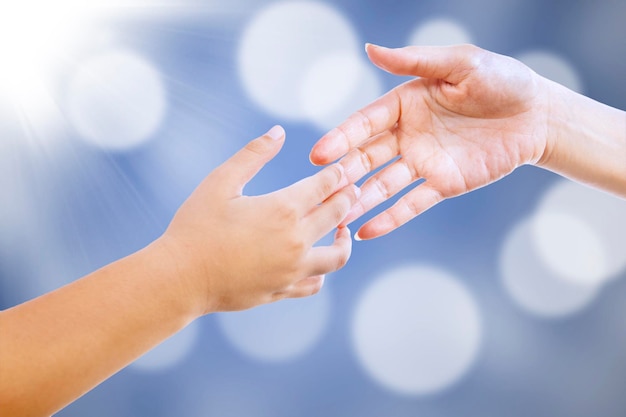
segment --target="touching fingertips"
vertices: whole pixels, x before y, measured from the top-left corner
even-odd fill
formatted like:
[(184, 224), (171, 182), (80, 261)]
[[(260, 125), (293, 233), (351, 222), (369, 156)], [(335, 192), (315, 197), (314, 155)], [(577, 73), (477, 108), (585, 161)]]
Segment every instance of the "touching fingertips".
[(336, 235), (336, 237), (341, 238), (339, 237), (344, 237), (344, 236), (349, 238), (351, 234), (351, 233), (348, 227), (344, 226), (342, 227), (338, 227)]

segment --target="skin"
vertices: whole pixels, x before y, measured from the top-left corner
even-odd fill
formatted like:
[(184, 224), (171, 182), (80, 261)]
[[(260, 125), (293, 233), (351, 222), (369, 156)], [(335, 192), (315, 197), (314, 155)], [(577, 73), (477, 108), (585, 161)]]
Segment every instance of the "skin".
[(626, 113), (590, 99), (540, 76), (515, 59), (490, 52), (471, 45), (444, 47), (408, 47), (395, 49), (366, 45), (367, 54), (375, 65), (393, 74), (418, 77), (393, 89), (379, 99), (350, 116), (346, 121), (322, 137), (311, 151), (310, 159), (314, 164), (323, 165), (340, 158), (350, 182), (355, 182), (393, 159), (397, 160), (368, 178), (361, 187), (362, 195), (343, 223), (348, 224), (419, 179), (425, 181), (414, 187), (395, 204), (364, 224), (354, 237), (358, 240), (376, 238), (392, 231), (445, 199), (466, 193), (495, 182), (525, 164), (535, 165), (626, 198)]
[(335, 164), (286, 188), (262, 196), (245, 196), (242, 191), (246, 183), (279, 152), (285, 137), (283, 129), (275, 126), (268, 134), (254, 140), (206, 177), (179, 210), (163, 235), (143, 249), (53, 292), (4, 311), (0, 312), (0, 407), (3, 416), (42, 416), (51, 415), (199, 317), (213, 312), (241, 310), (288, 297), (304, 297), (317, 293), (323, 285), (325, 274), (341, 268), (350, 256), (351, 238), (347, 227), (338, 228), (334, 244), (323, 247), (312, 247), (316, 242), (339, 224), (357, 199), (358, 189), (348, 183), (342, 165)]

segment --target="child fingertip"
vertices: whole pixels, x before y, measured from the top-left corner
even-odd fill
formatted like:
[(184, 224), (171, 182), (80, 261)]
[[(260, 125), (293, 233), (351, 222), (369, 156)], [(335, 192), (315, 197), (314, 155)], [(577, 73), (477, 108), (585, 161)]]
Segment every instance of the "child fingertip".
[(275, 125), (265, 134), (274, 140), (278, 140), (282, 139), (285, 135), (285, 132), (283, 127), (279, 125)]

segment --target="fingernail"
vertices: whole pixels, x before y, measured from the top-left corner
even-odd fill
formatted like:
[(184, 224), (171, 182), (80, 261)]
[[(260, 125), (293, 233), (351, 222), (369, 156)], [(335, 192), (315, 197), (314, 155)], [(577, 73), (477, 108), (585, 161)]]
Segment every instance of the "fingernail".
[(285, 133), (284, 129), (280, 125), (276, 125), (270, 129), (266, 134), (268, 136), (272, 139), (275, 140), (279, 140), (284, 137)]
[(371, 47), (374, 48), (386, 48), (379, 45), (371, 43), (366, 43), (365, 46), (366, 51), (369, 50), (367, 49)]
[(354, 236), (354, 240), (357, 241), (362, 241), (362, 239), (359, 234), (358, 231)]
[(354, 192), (357, 200), (359, 199), (361, 195), (361, 190), (359, 186), (353, 185), (354, 189)]

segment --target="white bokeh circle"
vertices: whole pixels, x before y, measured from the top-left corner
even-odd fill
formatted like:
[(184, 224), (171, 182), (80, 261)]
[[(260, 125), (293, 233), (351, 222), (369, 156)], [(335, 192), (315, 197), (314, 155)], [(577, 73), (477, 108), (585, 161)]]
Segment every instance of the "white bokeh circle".
[(410, 35), (408, 41), (408, 45), (421, 45), (444, 46), (460, 44), (472, 43), (472, 37), (464, 26), (457, 21), (447, 18), (431, 19), (417, 26)]
[(186, 327), (147, 352), (131, 364), (131, 368), (136, 370), (149, 372), (162, 371), (170, 368), (180, 363), (188, 357), (193, 349), (199, 336), (199, 323), (195, 320)]
[(353, 322), (353, 343), (360, 363), (373, 379), (388, 389), (405, 395), (425, 395), (435, 393), (450, 387), (464, 375), (475, 361), (481, 343), (482, 331), (480, 312), (473, 297), (456, 278), (441, 270), (425, 266), (408, 266), (389, 271), (373, 282), (361, 297), (356, 309)]
[(288, 299), (256, 307), (252, 309), (238, 312), (231, 312), (218, 315), (218, 322), (224, 334), (230, 343), (240, 352), (253, 359), (272, 362), (288, 361), (296, 358), (306, 353), (318, 342), (327, 326), (330, 315), (330, 300), (326, 288), (312, 297), (296, 299)]
[(338, 52), (326, 55), (314, 62), (304, 75), (300, 90), (300, 98), (305, 116), (321, 129), (329, 129), (337, 125), (355, 111), (379, 97), (382, 93), (382, 86), (372, 66), (368, 65), (356, 55), (347, 53)]
[(532, 219), (532, 236), (536, 251), (540, 258), (551, 271), (563, 279), (584, 284), (600, 283), (606, 279), (608, 267), (607, 254), (600, 236), (582, 219), (567, 212), (543, 210), (536, 213)]
[(556, 274), (547, 267), (538, 253), (534, 241), (532, 219), (525, 219), (514, 227), (509, 233), (503, 245), (500, 255), (500, 270), (504, 287), (516, 304), (526, 311), (538, 316), (554, 318), (572, 315), (586, 307), (595, 297), (599, 288), (598, 284), (583, 283), (565, 279)]
[(166, 97), (164, 84), (158, 71), (146, 60), (134, 53), (126, 50), (111, 50), (91, 58), (79, 66), (70, 82), (68, 96), (69, 118), (77, 133), (86, 141), (104, 149), (117, 150), (126, 150), (140, 145), (150, 139), (161, 125), (166, 110)]
[[(310, 70), (321, 58), (338, 54), (354, 55), (359, 48), (357, 37), (350, 23), (331, 5), (315, 1), (284, 1), (273, 3), (261, 10), (247, 26), (241, 38), (238, 53), (238, 69), (243, 86), (252, 100), (266, 111), (278, 117), (299, 120), (306, 119), (308, 115), (301, 98), (302, 84), (308, 72), (309, 82), (315, 83), (316, 78), (311, 78)], [(314, 97), (308, 101), (308, 112), (319, 110), (319, 104)], [(337, 77), (343, 78), (343, 70)], [(322, 61), (322, 70), (326, 69)]]
[[(580, 235), (570, 232), (571, 239), (584, 246), (591, 235), (600, 242), (590, 244), (602, 249), (601, 257), (605, 260), (604, 268), (597, 270), (603, 274), (597, 274), (596, 278), (602, 282), (618, 275), (626, 269), (626, 201), (605, 192), (571, 181), (562, 179), (549, 188), (537, 205), (537, 218), (541, 218), (541, 213), (559, 213), (563, 215), (578, 218), (585, 226)], [(594, 252), (581, 255), (587, 259), (593, 259)], [(571, 258), (570, 262), (574, 265), (582, 261)], [(567, 261), (562, 259), (561, 264)]]
[(551, 80), (561, 84), (574, 91), (581, 93), (583, 92), (583, 85), (581, 77), (573, 65), (563, 57), (553, 52), (545, 50), (532, 50), (520, 54), (515, 57), (540, 75)]

